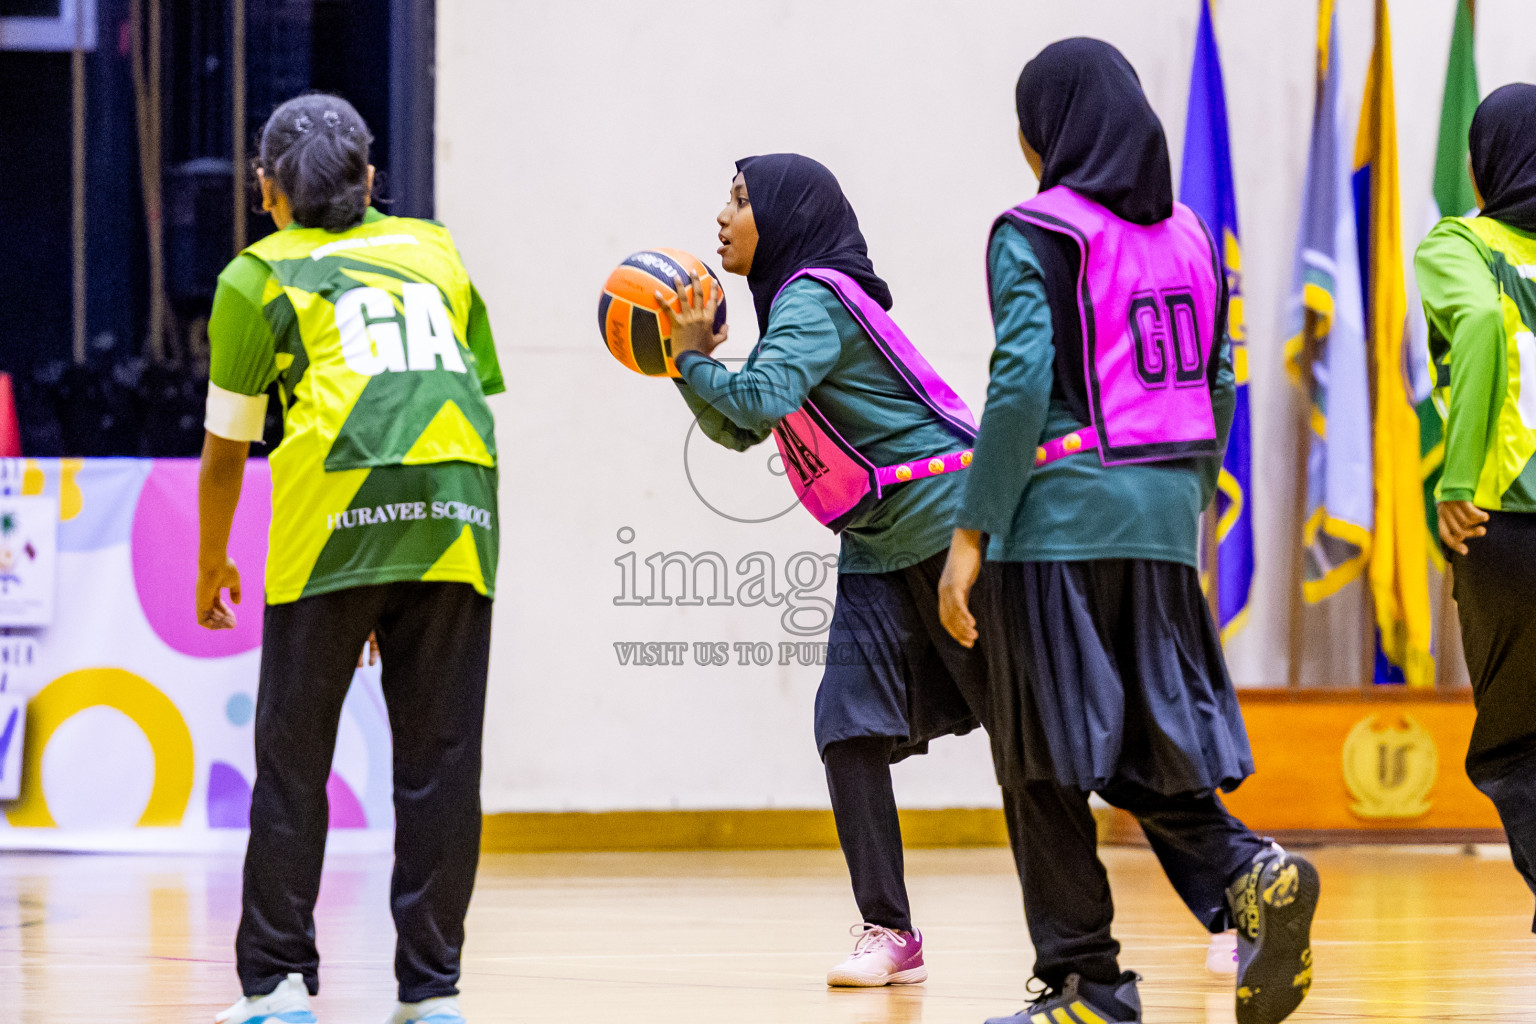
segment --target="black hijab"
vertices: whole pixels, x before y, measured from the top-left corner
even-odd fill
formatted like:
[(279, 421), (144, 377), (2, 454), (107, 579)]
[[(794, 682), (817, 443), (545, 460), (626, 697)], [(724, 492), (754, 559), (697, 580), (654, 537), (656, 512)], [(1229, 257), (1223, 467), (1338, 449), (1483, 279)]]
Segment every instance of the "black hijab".
[(1495, 89), (1479, 105), (1471, 123), (1469, 145), (1473, 176), (1484, 202), (1481, 215), (1493, 218), (1527, 232), (1536, 232), (1536, 84), (1514, 83)]
[(1050, 44), (1025, 66), (1016, 85), (1016, 103), (1019, 125), (1027, 142), (1043, 159), (1040, 190), (1063, 184), (1103, 206), (1123, 220), (1149, 225), (1171, 216), (1173, 195), (1169, 155), (1162, 127), (1145, 96), (1133, 67), (1115, 47), (1098, 39), (1072, 38)]
[(834, 175), (819, 162), (799, 154), (773, 154), (743, 158), (735, 166), (744, 175), (759, 239), (748, 278), (754, 301), (760, 333), (766, 334), (772, 301), (791, 275), (810, 266), (839, 270), (856, 280), (883, 308), (890, 309), (893, 302), (888, 286), (875, 272), (855, 214)]

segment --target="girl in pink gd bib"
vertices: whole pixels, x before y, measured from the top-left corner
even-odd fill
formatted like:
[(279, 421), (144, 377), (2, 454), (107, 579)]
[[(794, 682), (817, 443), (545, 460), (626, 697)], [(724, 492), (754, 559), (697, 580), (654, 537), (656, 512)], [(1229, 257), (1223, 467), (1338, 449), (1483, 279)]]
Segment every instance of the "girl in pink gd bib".
[(1225, 810), (1216, 792), (1234, 789), (1253, 769), (1245, 728), (1198, 579), (1198, 519), (1212, 499), (1234, 405), (1234, 380), (1226, 331), (1226, 290), (1215, 247), (1199, 217), (1173, 199), (1166, 139), (1131, 66), (1113, 46), (1090, 38), (1051, 44), (1023, 69), (1016, 92), (1021, 148), (1040, 181), (1039, 195), (998, 217), (989, 240), (988, 271), (996, 343), (985, 410), (939, 593), (945, 627), (964, 645), (979, 637), (968, 599), (984, 556), (990, 563), (985, 640), (991, 677), (987, 717), (1036, 957), (1037, 998), (1028, 1009), (988, 1024), (1057, 1020), (1140, 1021), (1137, 975), (1120, 969), (1108, 878), (1096, 855), (1096, 831), (1088, 800), (1093, 791), (1137, 817), (1171, 882), (1201, 923), (1215, 933), (1235, 924), (1239, 943), (1237, 1018), (1240, 1024), (1274, 1024), (1296, 1009), (1311, 983), (1310, 925), (1319, 887), (1312, 865), (1255, 835)]

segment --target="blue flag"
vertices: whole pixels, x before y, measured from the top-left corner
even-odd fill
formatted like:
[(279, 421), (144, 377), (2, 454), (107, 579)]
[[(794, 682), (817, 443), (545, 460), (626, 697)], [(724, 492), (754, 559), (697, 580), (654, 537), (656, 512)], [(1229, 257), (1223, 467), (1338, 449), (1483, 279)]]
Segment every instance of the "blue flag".
[(1201, 0), (1201, 12), (1192, 73), (1180, 185), (1180, 200), (1202, 217), (1221, 251), (1229, 294), (1228, 325), (1236, 383), (1235, 411), (1216, 496), (1217, 530), (1214, 573), (1219, 626), (1225, 642), (1247, 621), (1254, 568), (1252, 513), (1249, 501), (1252, 453), (1249, 404), (1248, 365), (1241, 278), (1242, 265), (1224, 88), (1220, 57), (1212, 21), (1211, 0)]

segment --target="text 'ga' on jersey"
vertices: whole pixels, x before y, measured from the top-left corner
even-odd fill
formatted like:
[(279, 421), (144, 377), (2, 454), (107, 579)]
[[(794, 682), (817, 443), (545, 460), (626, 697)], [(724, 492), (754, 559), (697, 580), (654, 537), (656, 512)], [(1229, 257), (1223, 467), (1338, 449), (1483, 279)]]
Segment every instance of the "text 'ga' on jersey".
[(371, 209), (361, 224), (342, 233), (292, 226), (255, 242), (222, 272), (209, 328), (211, 356), (207, 430), (230, 440), (259, 441), (266, 409), (266, 390), (275, 380), (283, 406), (284, 438), (271, 456), (273, 518), (267, 565), (266, 598), (271, 604), (354, 586), (409, 580), (462, 581), (491, 596), (498, 551), (494, 423), (484, 396), (504, 390), (486, 313), (446, 229), (430, 221), (382, 216)]

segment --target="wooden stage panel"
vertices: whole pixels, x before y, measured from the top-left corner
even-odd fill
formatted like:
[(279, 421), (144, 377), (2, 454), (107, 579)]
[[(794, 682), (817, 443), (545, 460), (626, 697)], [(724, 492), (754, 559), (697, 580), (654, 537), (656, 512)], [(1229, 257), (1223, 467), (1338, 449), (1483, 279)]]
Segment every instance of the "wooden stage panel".
[[(828, 991), (821, 978), (852, 944), (844, 930), (856, 917), (840, 856), (832, 851), (497, 855), (486, 857), (469, 923), (464, 1002), (472, 1022), (625, 1022), (629, 1024), (971, 1024), (1020, 1007), (1031, 955), (1010, 860), (1004, 849), (911, 850), (908, 860), (915, 917), (926, 933), (930, 983), (898, 990)], [(231, 858), (4, 855), (0, 857), (0, 1021), (28, 1024), (207, 1022), (237, 995), (230, 950), (238, 912), (239, 861)], [(1324, 885), (1315, 939), (1318, 982), (1295, 1022), (1464, 1020), (1496, 1024), (1536, 1021), (1536, 940), (1530, 935), (1532, 899), (1504, 855), (1467, 856), (1456, 848), (1349, 848), (1315, 850)], [(1125, 965), (1147, 976), (1141, 990), (1149, 1024), (1232, 1022), (1230, 985), (1203, 971), (1206, 937), (1177, 900), (1146, 850), (1110, 849), (1104, 855), (1115, 887)], [(317, 915), (325, 989), (315, 1004), (322, 1022), (378, 1024), (393, 1000), (387, 857), (335, 857), (329, 862)]]
[(1414, 695), (1393, 688), (1363, 698), (1356, 689), (1335, 693), (1311, 691), (1239, 691), (1257, 772), (1233, 793), (1223, 797), (1231, 810), (1251, 827), (1264, 832), (1351, 830), (1374, 832), (1441, 830), (1466, 833), (1501, 829), (1494, 805), (1475, 788), (1465, 774), (1464, 761), (1475, 717), (1469, 697), (1462, 693)]

